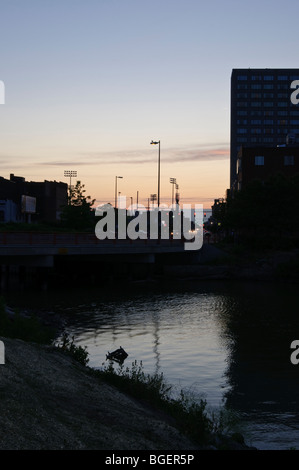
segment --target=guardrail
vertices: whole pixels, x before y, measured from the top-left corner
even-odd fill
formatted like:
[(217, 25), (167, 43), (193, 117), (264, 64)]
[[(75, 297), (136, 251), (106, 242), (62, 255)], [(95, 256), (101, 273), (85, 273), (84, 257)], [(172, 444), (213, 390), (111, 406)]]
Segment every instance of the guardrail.
[(92, 233), (63, 233), (55, 232), (47, 233), (25, 232), (0, 232), (0, 246), (25, 245), (37, 245), (41, 246), (58, 245), (68, 246), (73, 245), (77, 246), (98, 245), (108, 244), (127, 245), (131, 244), (142, 245), (146, 244), (155, 245), (161, 245), (168, 246), (176, 245), (178, 246), (184, 243), (184, 239), (138, 239), (134, 240), (128, 239), (110, 239), (100, 240)]

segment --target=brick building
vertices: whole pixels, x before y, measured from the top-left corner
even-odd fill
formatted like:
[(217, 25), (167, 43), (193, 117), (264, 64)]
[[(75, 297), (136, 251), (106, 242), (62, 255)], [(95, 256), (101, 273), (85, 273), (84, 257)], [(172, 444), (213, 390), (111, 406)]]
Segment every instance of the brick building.
[(241, 147), (238, 154), (237, 161), (237, 186), (235, 189), (241, 190), (246, 184), (255, 179), (259, 179), (263, 181), (275, 174), (282, 174), (289, 177), (299, 174), (299, 146), (291, 146), (266, 147), (262, 146), (252, 147)]
[[(25, 215), (22, 206), (22, 200), (23, 196), (28, 196), (31, 198), (36, 199), (36, 208), (35, 213), (32, 214), (32, 221), (55, 222), (59, 221), (61, 212), (63, 206), (67, 205), (68, 197), (68, 186), (65, 182), (48, 181), (38, 182), (26, 181), (25, 178), (16, 176), (12, 173), (9, 180), (0, 176), (0, 201), (10, 201), (15, 204), (17, 208), (14, 221), (25, 221)], [(3, 221), (9, 221), (2, 218)]]

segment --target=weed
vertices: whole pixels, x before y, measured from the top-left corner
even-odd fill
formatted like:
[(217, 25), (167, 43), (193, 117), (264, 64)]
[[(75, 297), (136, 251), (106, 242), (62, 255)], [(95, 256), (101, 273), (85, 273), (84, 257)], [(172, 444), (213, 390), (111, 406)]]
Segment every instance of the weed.
[(121, 365), (115, 370), (111, 360), (109, 364), (99, 371), (100, 375), (108, 382), (116, 386), (126, 392), (155, 406), (166, 413), (174, 419), (179, 429), (196, 442), (201, 443), (208, 441), (213, 433), (220, 433), (228, 428), (230, 419), (229, 415), (223, 410), (209, 412), (206, 399), (202, 399), (195, 401), (187, 394), (181, 390), (178, 398), (172, 398), (172, 387), (167, 384), (162, 373), (150, 375), (144, 373), (142, 361), (138, 365), (137, 361), (133, 362), (131, 368)]
[(75, 345), (74, 338), (74, 336), (70, 339), (68, 334), (64, 332), (61, 342), (56, 343), (56, 347), (72, 356), (73, 358), (83, 365), (86, 366), (89, 361), (88, 354), (89, 356), (89, 354), (86, 347), (84, 348), (80, 346)]

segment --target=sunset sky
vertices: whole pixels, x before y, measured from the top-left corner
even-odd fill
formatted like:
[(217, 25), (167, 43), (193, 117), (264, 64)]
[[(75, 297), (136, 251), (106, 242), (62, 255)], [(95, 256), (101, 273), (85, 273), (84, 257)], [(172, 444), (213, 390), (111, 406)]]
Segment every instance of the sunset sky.
[(1, 54), (0, 79), (5, 83), (5, 105), (0, 105), (1, 135), (0, 156), (1, 176), (9, 178), (10, 173), (35, 181), (52, 180), (68, 182), (63, 170), (75, 170), (89, 195), (96, 199), (96, 204), (114, 201), (116, 174), (124, 177), (118, 181), (118, 190), (129, 199), (139, 193), (139, 202), (146, 204), (150, 194), (157, 193), (158, 146), (150, 146), (151, 140), (161, 140), (161, 202), (171, 203), (172, 187), (168, 179), (177, 178), (182, 203), (200, 203), (209, 208), (215, 198), (224, 197), (229, 184), (230, 75), (233, 68), (298, 68), (297, 44), (299, 39), (298, 26), (299, 3), (295, 0), (254, 0), (250, 1), (220, 0), (85, 0), (0, 0), (0, 46)]

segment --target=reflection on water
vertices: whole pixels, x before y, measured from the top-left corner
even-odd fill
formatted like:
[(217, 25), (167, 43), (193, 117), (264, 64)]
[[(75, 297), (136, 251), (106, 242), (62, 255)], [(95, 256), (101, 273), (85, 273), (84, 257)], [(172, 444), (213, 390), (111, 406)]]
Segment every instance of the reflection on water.
[[(131, 285), (127, 290), (106, 292), (98, 290), (44, 294), (34, 299), (37, 307), (50, 308), (55, 311), (68, 313), (68, 332), (75, 337), (77, 343), (88, 348), (91, 367), (102, 367), (108, 352), (121, 346), (130, 354), (124, 364), (130, 366), (133, 361), (142, 361), (144, 372), (149, 373), (163, 373), (167, 381), (177, 388), (191, 390), (194, 398), (204, 395), (211, 406), (225, 404), (239, 412), (248, 442), (262, 449), (284, 449), (299, 446), (299, 403), (297, 391), (299, 384), (299, 368), (290, 363), (290, 343), (299, 337), (299, 326), (297, 286), (247, 283), (211, 283), (183, 284), (160, 287)], [(32, 298), (29, 302), (24, 296), (18, 302), (34, 307)]]

